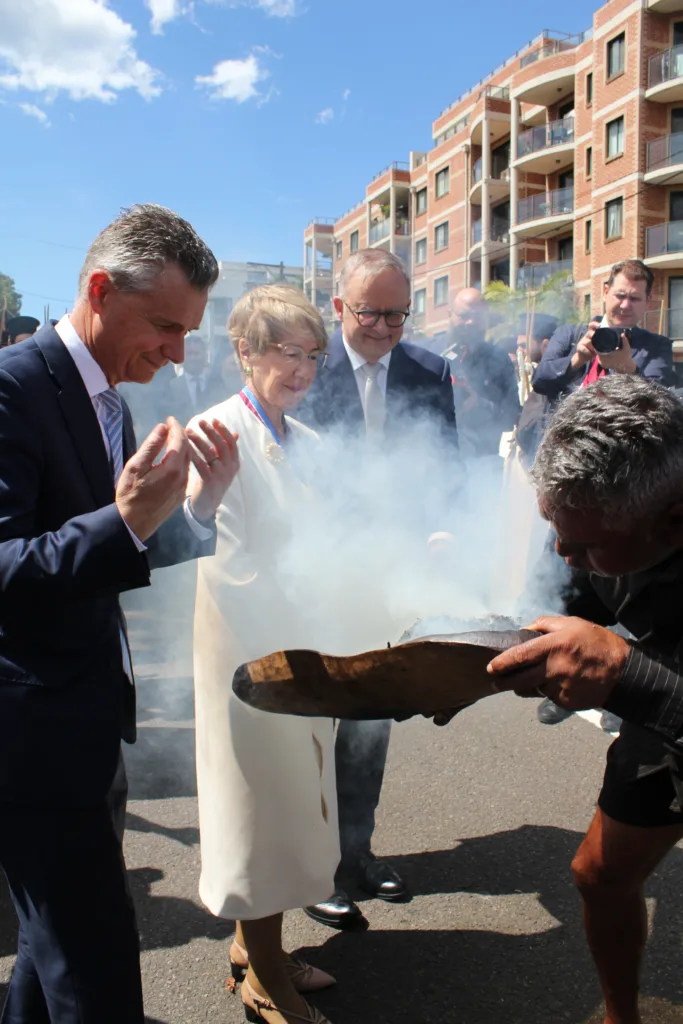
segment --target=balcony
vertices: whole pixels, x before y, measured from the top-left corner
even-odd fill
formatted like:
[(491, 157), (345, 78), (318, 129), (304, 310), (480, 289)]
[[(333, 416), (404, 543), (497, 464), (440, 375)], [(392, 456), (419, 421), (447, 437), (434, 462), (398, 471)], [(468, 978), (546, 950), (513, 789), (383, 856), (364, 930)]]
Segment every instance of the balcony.
[(670, 221), (647, 228), (645, 244), (645, 262), (650, 266), (660, 268), (683, 268), (683, 221)]
[[(377, 220), (371, 225), (369, 234), (370, 246), (388, 237), (391, 233), (390, 229), (391, 221), (388, 217), (381, 220)], [(395, 223), (394, 234), (400, 236), (408, 236), (410, 233), (410, 225), (409, 218), (405, 215), (397, 214)]]
[(574, 145), (574, 118), (570, 116), (541, 126), (531, 128), (520, 135), (518, 141), (516, 165), (534, 173), (547, 174), (557, 170), (559, 166), (573, 163)]
[(573, 259), (545, 263), (529, 264), (519, 269), (517, 277), (516, 287), (518, 291), (533, 291), (537, 290), (547, 283), (550, 279), (560, 274), (566, 275), (569, 283), (573, 272)]
[[(490, 226), (490, 238), (484, 243), (485, 251), (492, 255), (497, 253), (509, 246), (509, 240), (510, 224), (508, 218), (494, 216), (491, 217)], [(480, 219), (472, 222), (471, 245), (471, 250), (482, 245), (482, 221)]]
[(647, 9), (655, 13), (668, 14), (683, 11), (683, 0), (647, 0)]
[(572, 186), (547, 193), (539, 193), (518, 201), (517, 220), (514, 230), (519, 238), (535, 237), (540, 234), (554, 233), (566, 228), (573, 223), (574, 199), (574, 191)]
[(477, 220), (472, 222), (472, 240), (471, 242), (472, 248), (482, 243), (482, 220)]
[[(515, 76), (515, 85), (512, 91), (514, 97), (528, 103), (550, 106), (574, 91), (576, 49), (588, 36), (588, 32), (578, 36), (568, 36), (556, 33), (554, 38), (545, 36), (538, 47), (520, 58), (519, 75)], [(555, 59), (546, 67), (535, 66), (550, 57)], [(524, 74), (525, 69), (533, 68), (532, 72)]]
[[(491, 176), (488, 180), (489, 199), (495, 201), (504, 198), (510, 193), (510, 179), (508, 158), (496, 158), (495, 152), (492, 156)], [(483, 181), (482, 158), (479, 158), (472, 166), (470, 201), (476, 205), (481, 205), (481, 197)]]
[(683, 133), (676, 133), (652, 141), (647, 144), (645, 181), (654, 184), (678, 184), (683, 183)]
[(648, 87), (645, 93), (646, 99), (659, 102), (668, 103), (683, 99), (683, 45), (679, 45), (671, 49), (655, 55), (650, 58), (648, 64)]
[(644, 325), (645, 329), (654, 333), (661, 333), (675, 342), (683, 342), (683, 309), (679, 308), (661, 309), (647, 311), (644, 318)]

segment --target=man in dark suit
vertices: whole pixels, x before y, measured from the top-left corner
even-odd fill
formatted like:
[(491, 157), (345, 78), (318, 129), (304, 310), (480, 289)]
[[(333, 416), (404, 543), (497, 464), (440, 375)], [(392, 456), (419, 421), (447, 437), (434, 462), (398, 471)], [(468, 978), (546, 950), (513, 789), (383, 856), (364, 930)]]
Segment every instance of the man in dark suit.
[[(651, 294), (654, 279), (652, 271), (642, 261), (634, 259), (615, 264), (603, 289), (605, 311), (604, 316), (595, 316), (590, 324), (571, 324), (560, 327), (553, 335), (533, 376), (532, 383), (534, 391), (555, 403), (562, 395), (593, 382), (604, 375), (617, 373), (638, 374), (666, 386), (673, 386), (676, 380), (673, 365), (672, 343), (669, 339), (637, 326), (644, 315)], [(610, 327), (620, 332), (630, 328), (631, 340), (621, 332), (621, 349), (606, 353), (598, 353), (592, 343), (593, 334), (601, 326)]]
[[(458, 473), (456, 420), (450, 372), (446, 360), (415, 345), (400, 342), (410, 307), (410, 283), (400, 259), (385, 251), (370, 249), (358, 252), (348, 260), (342, 273), (339, 296), (333, 300), (341, 328), (331, 338), (328, 359), (297, 415), (320, 431), (339, 431), (366, 436), (370, 443), (390, 447), (410, 434), (411, 421), (427, 424), (437, 434), (441, 447), (455, 456), (442, 467), (445, 479)], [(326, 902), (306, 909), (310, 917), (333, 927), (345, 927), (363, 916), (343, 887), (347, 881), (355, 882), (372, 895), (392, 902), (408, 897), (406, 885), (390, 865), (372, 856), (371, 843), (390, 736), (390, 722), (343, 722), (338, 727), (335, 751), (342, 859), (333, 896)]]
[(168, 383), (168, 414), (175, 416), (182, 424), (186, 424), (195, 415), (204, 411), (225, 400), (228, 396), (220, 376), (210, 373), (206, 353), (206, 347), (201, 335), (193, 334), (188, 336), (185, 342), (185, 357), (182, 374), (174, 376)]
[[(129, 416), (115, 386), (122, 381), (148, 382), (165, 362), (182, 362), (184, 335), (200, 323), (209, 290), (217, 275), (216, 260), (188, 223), (162, 207), (142, 206), (126, 211), (97, 237), (85, 259), (73, 313), (0, 355), (0, 863), (7, 877), (20, 924), (18, 956), (1, 1019), (8, 1024), (144, 1024), (138, 939), (117, 829), (125, 809), (125, 775), (119, 769), (121, 739), (135, 739), (134, 688), (119, 593), (150, 584), (150, 569), (212, 552), (215, 541), (214, 513), (237, 468), (235, 440), (215, 423), (201, 425), (205, 435), (189, 438), (175, 420), (157, 426), (136, 453)], [(190, 460), (197, 466), (198, 481), (189, 499), (185, 498)]]

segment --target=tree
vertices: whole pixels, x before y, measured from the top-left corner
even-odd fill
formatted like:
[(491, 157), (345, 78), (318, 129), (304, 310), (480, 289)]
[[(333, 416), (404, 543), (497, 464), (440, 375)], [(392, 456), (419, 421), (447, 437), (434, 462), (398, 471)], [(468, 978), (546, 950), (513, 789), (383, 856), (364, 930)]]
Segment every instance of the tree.
[(0, 312), (6, 303), (6, 314), (8, 318), (19, 315), (21, 309), (22, 297), (17, 291), (13, 279), (5, 274), (0, 273)]
[(508, 335), (517, 334), (519, 317), (533, 308), (535, 313), (545, 313), (556, 317), (561, 324), (578, 321), (577, 300), (570, 273), (560, 272), (553, 275), (531, 295), (535, 297), (535, 302), (529, 300), (526, 292), (515, 292), (501, 281), (493, 281), (484, 290), (484, 296), (492, 310), (494, 323), (490, 332), (490, 340), (499, 341)]

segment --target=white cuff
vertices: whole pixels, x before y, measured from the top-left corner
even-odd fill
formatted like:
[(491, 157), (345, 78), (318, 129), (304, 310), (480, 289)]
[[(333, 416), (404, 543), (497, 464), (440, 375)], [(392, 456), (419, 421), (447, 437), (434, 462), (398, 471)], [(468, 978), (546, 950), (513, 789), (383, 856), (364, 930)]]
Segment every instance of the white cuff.
[(202, 541), (207, 540), (213, 536), (213, 529), (208, 528), (199, 521), (192, 512), (191, 505), (191, 500), (189, 496), (185, 502), (183, 507), (186, 520), (190, 528), (198, 540)]
[(147, 550), (146, 545), (138, 538), (125, 520), (123, 519), (124, 524), (136, 546), (138, 552), (142, 552)]

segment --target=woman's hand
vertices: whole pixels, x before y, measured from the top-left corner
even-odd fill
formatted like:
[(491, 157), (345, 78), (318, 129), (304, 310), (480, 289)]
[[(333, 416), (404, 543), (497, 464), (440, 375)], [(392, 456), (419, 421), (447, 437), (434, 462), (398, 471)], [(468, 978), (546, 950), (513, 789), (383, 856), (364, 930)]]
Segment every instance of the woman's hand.
[(186, 433), (192, 445), (192, 461), (197, 471), (198, 477), (190, 498), (190, 507), (195, 518), (201, 522), (212, 518), (221, 502), (225, 493), (239, 471), (238, 435), (231, 433), (219, 419), (208, 420), (200, 419), (196, 427), (188, 427)]

